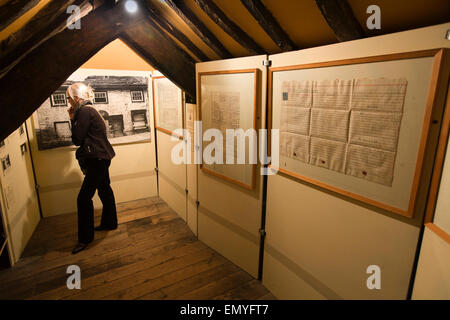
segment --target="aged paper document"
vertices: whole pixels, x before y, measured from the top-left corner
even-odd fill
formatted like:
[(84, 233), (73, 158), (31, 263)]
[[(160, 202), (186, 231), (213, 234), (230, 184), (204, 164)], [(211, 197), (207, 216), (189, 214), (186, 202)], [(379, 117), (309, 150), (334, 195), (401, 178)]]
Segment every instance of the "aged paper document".
[(281, 107), (281, 117), (280, 132), (287, 132), (305, 135), (309, 135), (310, 111), (311, 109), (307, 108), (291, 107)]
[(308, 136), (289, 133), (282, 132), (280, 135), (280, 154), (287, 157), (307, 163), (309, 163), (310, 151), (310, 137)]
[(350, 132), (349, 143), (395, 152), (397, 148), (398, 137), (402, 114), (400, 113), (384, 113), (380, 112), (376, 113), (372, 112), (368, 112), (352, 111), (350, 126)]
[(341, 142), (323, 139), (311, 137), (311, 149), (310, 164), (317, 166), (344, 173), (344, 165), (346, 149), (346, 144)]
[(186, 104), (186, 130), (189, 132), (191, 141), (190, 140), (191, 147), (191, 151), (194, 151), (194, 143), (195, 139), (194, 135), (194, 131), (195, 111), (195, 105), (190, 104)]
[(316, 109), (312, 109), (311, 124), (311, 136), (316, 137), (338, 141), (347, 142), (348, 131), (349, 125), (349, 116), (351, 114), (347, 111), (334, 110)]
[(308, 81), (299, 81), (294, 80), (290, 81), (282, 81), (282, 106), (300, 107), (309, 108), (312, 106), (312, 81), (306, 80)]
[(372, 79), (345, 79), (304, 81), (282, 81), (282, 99), (280, 109), (280, 155), (316, 166), (322, 167), (383, 185), (392, 185), (392, 181), (407, 85), (407, 80), (403, 78), (395, 79), (382, 78)]
[(403, 108), (404, 98), (406, 93), (407, 83), (407, 79), (395, 79), (379, 78), (377, 79), (355, 79), (352, 98), (351, 108), (355, 110), (374, 111), (403, 112)]
[(350, 102), (352, 89), (352, 80), (337, 80), (326, 80), (314, 81), (313, 90), (313, 108), (325, 108), (341, 110), (349, 110), (350, 106)]
[(180, 92), (180, 89), (173, 84), (169, 83), (160, 82), (156, 82), (157, 86), (158, 98), (158, 119), (157, 124), (159, 127), (167, 129), (172, 131), (179, 128), (182, 128), (182, 104)]
[[(238, 129), (240, 126), (240, 92), (211, 92), (211, 128), (219, 129), (222, 133), (224, 138), (226, 137), (226, 129)], [(231, 163), (237, 163), (237, 139), (235, 138), (231, 140), (226, 139), (225, 155), (225, 161), (234, 161)]]
[(211, 128), (215, 128), (221, 130), (225, 137), (226, 129), (238, 129), (240, 125), (240, 92), (211, 92)]
[(348, 149), (346, 169), (346, 174), (366, 179), (370, 181), (389, 186), (392, 184), (395, 157), (395, 153), (381, 150), (354, 145), (349, 145)]

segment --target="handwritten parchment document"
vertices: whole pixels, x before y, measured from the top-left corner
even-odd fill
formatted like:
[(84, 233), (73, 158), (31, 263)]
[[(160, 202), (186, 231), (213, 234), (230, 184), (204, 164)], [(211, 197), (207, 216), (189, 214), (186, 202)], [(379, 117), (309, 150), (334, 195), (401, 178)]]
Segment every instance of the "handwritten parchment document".
[(180, 89), (170, 82), (159, 81), (155, 83), (157, 84), (158, 109), (158, 114), (157, 125), (168, 130), (172, 131), (179, 128), (182, 128), (182, 103), (181, 98)]
[(392, 185), (394, 167), (407, 84), (407, 79), (395, 79), (379, 78), (377, 79), (362, 79), (302, 81), (296, 80), (282, 82), (282, 94), (280, 132), (280, 155), (313, 165), (350, 175), (376, 183), (388, 186)]
[[(226, 129), (238, 129), (240, 126), (240, 92), (211, 92), (211, 128), (219, 129), (222, 133), (223, 137), (226, 137)], [(232, 158), (235, 162), (237, 158), (237, 143), (236, 138), (232, 140), (226, 140), (226, 146), (225, 150), (227, 159)]]
[(225, 129), (235, 129), (239, 128), (240, 114), (240, 92), (212, 92), (211, 95), (211, 128), (215, 128), (221, 130), (225, 137)]
[(186, 104), (186, 130), (189, 132), (191, 141), (191, 151), (194, 151), (194, 140), (195, 142), (194, 136), (194, 132), (195, 112), (195, 105), (190, 104)]

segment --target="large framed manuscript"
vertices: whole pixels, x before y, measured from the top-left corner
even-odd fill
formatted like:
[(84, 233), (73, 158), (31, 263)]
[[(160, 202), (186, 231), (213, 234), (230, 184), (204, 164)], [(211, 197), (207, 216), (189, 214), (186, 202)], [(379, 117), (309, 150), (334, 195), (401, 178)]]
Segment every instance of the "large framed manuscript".
[[(269, 69), (269, 129), (279, 129), (279, 172), (286, 174), (338, 193), (405, 216), (412, 217), (419, 185), (439, 72), (443, 54), (442, 50), (423, 51), (284, 67), (274, 67)], [(276, 150), (272, 145), (278, 141), (271, 141), (271, 150)]]
[[(204, 136), (208, 129), (217, 129), (224, 141), (214, 141), (223, 145), (221, 155), (215, 154), (218, 150), (213, 151), (215, 159), (219, 159), (220, 163), (215, 162), (208, 164), (204, 157), (201, 170), (251, 190), (255, 188), (255, 177), (256, 163), (249, 163), (250, 152), (249, 137), (245, 138), (245, 143), (239, 143), (240, 138), (227, 139), (226, 129), (241, 130), (248, 133), (251, 129), (256, 130), (257, 92), (258, 69), (247, 69), (243, 70), (235, 70), (198, 73), (199, 101), (199, 118), (202, 122), (202, 128)], [(239, 162), (238, 149), (245, 151), (245, 163)], [(203, 154), (205, 154), (205, 148), (209, 148), (208, 142), (203, 141)]]
[(172, 135), (174, 130), (183, 128), (184, 119), (182, 91), (174, 84), (170, 80), (163, 76), (152, 77), (154, 107), (155, 129)]

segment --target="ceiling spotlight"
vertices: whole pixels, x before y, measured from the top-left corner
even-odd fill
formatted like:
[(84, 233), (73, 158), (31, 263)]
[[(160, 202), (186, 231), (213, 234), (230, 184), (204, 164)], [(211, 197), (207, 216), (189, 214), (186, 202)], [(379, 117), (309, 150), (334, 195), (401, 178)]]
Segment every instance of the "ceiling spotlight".
[(125, 8), (129, 13), (133, 13), (137, 12), (138, 8), (136, 1), (132, 0), (127, 0), (125, 3)]

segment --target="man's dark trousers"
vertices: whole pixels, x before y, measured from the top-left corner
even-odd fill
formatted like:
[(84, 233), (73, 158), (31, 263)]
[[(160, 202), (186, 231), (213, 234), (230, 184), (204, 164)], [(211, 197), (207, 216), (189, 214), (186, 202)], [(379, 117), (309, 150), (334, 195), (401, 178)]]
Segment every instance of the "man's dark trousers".
[(109, 229), (113, 229), (117, 227), (117, 217), (114, 193), (110, 186), (109, 167), (112, 160), (96, 159), (87, 159), (85, 164), (86, 166), (86, 172), (85, 177), (77, 198), (78, 216), (78, 238), (79, 242), (87, 244), (93, 241), (94, 237), (94, 211), (92, 197), (93, 199), (96, 189), (103, 205), (101, 221), (101, 226)]

